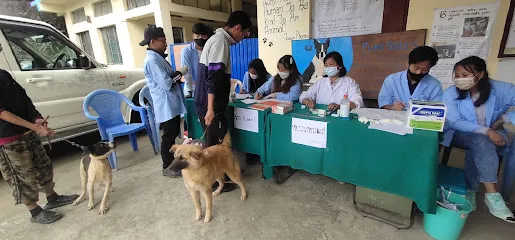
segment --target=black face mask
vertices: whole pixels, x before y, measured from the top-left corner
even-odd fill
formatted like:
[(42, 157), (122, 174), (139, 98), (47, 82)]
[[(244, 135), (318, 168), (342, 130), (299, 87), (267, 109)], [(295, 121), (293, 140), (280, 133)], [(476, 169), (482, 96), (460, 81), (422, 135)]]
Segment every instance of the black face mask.
[(208, 41), (205, 39), (194, 39), (195, 44), (200, 47), (204, 47), (206, 42)]
[(410, 80), (418, 82), (429, 73), (417, 74), (413, 73), (408, 69), (407, 73), (408, 73), (409, 80)]

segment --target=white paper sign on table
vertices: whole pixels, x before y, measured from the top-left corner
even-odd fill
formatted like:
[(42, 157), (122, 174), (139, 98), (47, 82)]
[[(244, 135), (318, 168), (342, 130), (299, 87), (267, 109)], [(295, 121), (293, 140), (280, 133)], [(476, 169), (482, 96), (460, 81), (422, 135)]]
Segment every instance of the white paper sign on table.
[(234, 113), (234, 126), (235, 128), (243, 130), (257, 133), (259, 132), (258, 115), (258, 111), (256, 110), (241, 108), (235, 108)]
[(295, 143), (313, 147), (320, 148), (326, 148), (327, 138), (327, 122), (316, 121), (296, 118), (292, 118), (292, 142)]

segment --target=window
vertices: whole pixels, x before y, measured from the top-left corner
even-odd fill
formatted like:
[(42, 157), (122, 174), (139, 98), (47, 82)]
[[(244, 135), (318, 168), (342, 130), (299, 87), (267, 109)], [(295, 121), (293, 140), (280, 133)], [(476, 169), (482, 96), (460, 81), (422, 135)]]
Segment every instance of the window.
[(113, 27), (108, 27), (100, 29), (102, 34), (103, 42), (107, 60), (107, 64), (113, 65), (114, 64), (123, 64), (122, 56), (120, 50), (117, 37), (116, 28), (115, 26), (111, 26)]
[(183, 30), (183, 28), (179, 27), (172, 27), (173, 34), (174, 44), (183, 43), (184, 43)]
[(94, 4), (94, 16), (97, 17), (109, 14), (110, 13), (112, 13), (112, 6), (110, 0), (103, 0), (105, 1), (98, 2)]
[(72, 21), (74, 24), (87, 21), (86, 20), (86, 16), (85, 13), (84, 8), (79, 8), (71, 13), (72, 15)]
[(24, 27), (22, 29), (13, 28), (15, 29), (6, 28), (2, 29), (4, 35), (8, 41), (18, 63), (21, 71), (36, 70), (59, 69), (73, 69), (78, 68), (78, 54), (64, 39), (54, 35), (51, 31), (41, 28), (35, 28)]
[(150, 0), (127, 0), (127, 6), (128, 10), (143, 6), (148, 5), (150, 4)]
[(90, 35), (88, 30), (85, 32), (79, 33), (77, 34), (78, 36), (81, 48), (83, 50), (87, 53), (92, 56), (94, 56), (94, 53), (92, 47)]

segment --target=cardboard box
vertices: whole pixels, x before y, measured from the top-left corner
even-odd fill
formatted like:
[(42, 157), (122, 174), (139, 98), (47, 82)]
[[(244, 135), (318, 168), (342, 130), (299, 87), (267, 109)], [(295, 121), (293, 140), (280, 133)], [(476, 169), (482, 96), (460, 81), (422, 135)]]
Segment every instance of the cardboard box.
[(279, 114), (285, 114), (289, 112), (293, 111), (293, 107), (292, 103), (280, 103), (278, 104), (273, 106), (272, 109), (272, 113)]
[(445, 122), (447, 109), (445, 105), (441, 102), (422, 101), (414, 100), (410, 100), (409, 104), (408, 113), (408, 126), (412, 128), (419, 129), (442, 132)]

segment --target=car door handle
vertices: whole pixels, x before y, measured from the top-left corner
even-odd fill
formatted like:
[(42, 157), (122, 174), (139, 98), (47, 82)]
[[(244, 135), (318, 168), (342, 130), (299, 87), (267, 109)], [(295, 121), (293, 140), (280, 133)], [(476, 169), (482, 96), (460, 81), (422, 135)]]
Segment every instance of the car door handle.
[(41, 78), (30, 78), (26, 79), (27, 83), (45, 82), (50, 81), (53, 79), (50, 77), (43, 77)]

